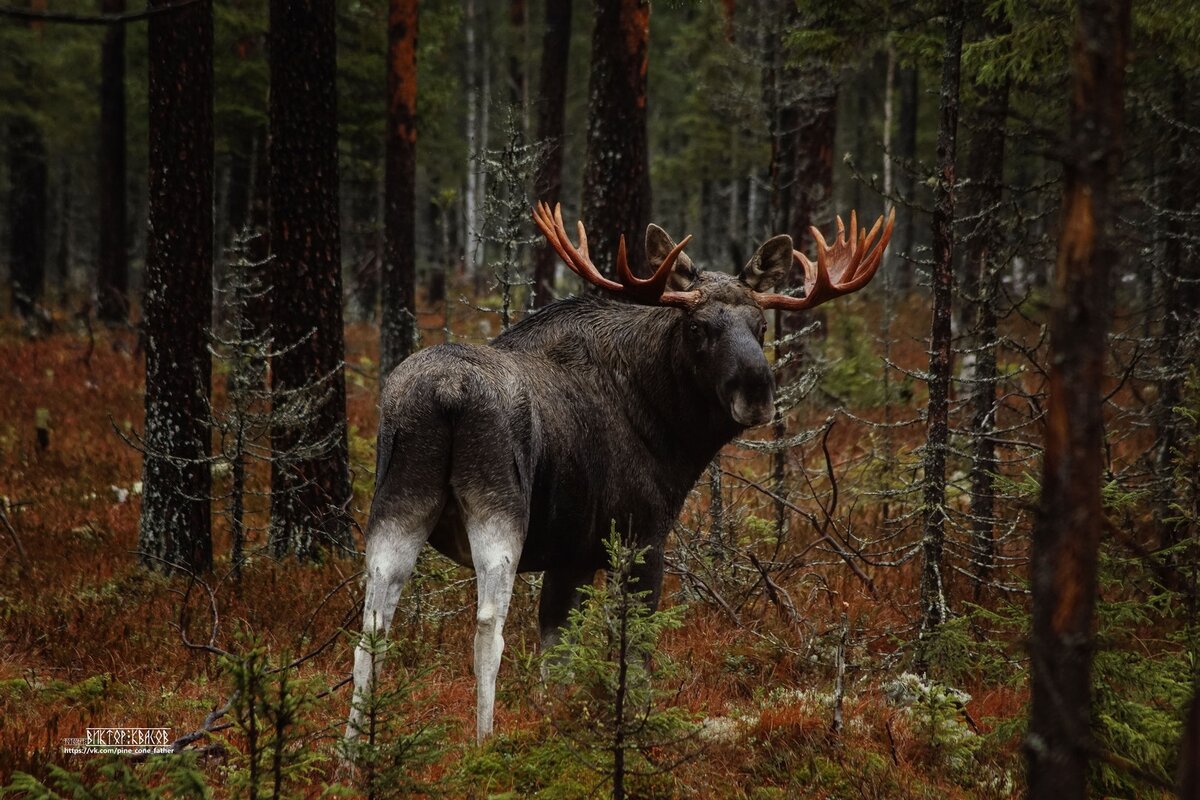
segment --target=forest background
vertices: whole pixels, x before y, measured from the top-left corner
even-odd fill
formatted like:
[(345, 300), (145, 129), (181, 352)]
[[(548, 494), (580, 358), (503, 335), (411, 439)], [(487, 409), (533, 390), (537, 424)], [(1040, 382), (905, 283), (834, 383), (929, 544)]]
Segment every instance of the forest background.
[[(780, 387), (778, 420), (722, 452), (687, 504), (670, 547), (667, 605), (683, 624), (645, 623), (683, 673), (660, 672), (656, 706), (681, 712), (679, 737), (645, 746), (636, 792), (648, 796), (1150, 796), (1194, 789), (1198, 723), (1186, 719), (1197, 678), (1200, 505), (1200, 270), (1195, 233), (1200, 193), (1200, 14), (1185, 0), (874, 2), (583, 2), (182, 0), (149, 5), (32, 0), (0, 8), (0, 105), (6, 157), (0, 168), (0, 251), (10, 314), (0, 321), (0, 651), (0, 783), (36, 797), (40, 783), (121, 797), (131, 792), (306, 795), (331, 784), (350, 793), (582, 796), (612, 784), (611, 762), (590, 757), (538, 676), (533, 635), (538, 577), (519, 581), (499, 693), (498, 736), (480, 750), (471, 745), (471, 576), (428, 553), (399, 611), (377, 774), (339, 774), (335, 746), (347, 708), (361, 532), (372, 491), (379, 377), (414, 349), (445, 341), (484, 342), (544, 303), (582, 290), (536, 241), (528, 213), (533, 199), (563, 202), (565, 218), (586, 221), (596, 261), (607, 270), (622, 232), (638, 265), (645, 223), (697, 237), (687, 251), (703, 268), (735, 271), (770, 234), (786, 233), (811, 254), (810, 224), (830, 235), (834, 215), (898, 213), (885, 267), (865, 291), (802, 319), (779, 317), (767, 345)], [(177, 757), (143, 763), (66, 757), (60, 740), (108, 724), (170, 726)]]

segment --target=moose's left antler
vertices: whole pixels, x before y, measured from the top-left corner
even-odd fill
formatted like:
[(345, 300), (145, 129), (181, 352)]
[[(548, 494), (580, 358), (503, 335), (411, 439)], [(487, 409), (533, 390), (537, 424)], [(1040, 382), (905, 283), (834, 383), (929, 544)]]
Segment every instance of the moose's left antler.
[(545, 202), (538, 201), (533, 212), (534, 222), (566, 265), (580, 277), (591, 284), (648, 305), (672, 305), (684, 307), (694, 306), (700, 297), (698, 291), (664, 291), (677, 258), (692, 237), (687, 236), (671, 250), (651, 277), (643, 279), (633, 275), (628, 265), (624, 236), (620, 236), (616, 264), (620, 284), (605, 277), (589, 258), (586, 232), (582, 222), (578, 222), (579, 247), (572, 244), (563, 224), (560, 204), (556, 204), (553, 213)]
[[(837, 235), (831, 247), (815, 226), (810, 228), (817, 246), (817, 262), (815, 266), (801, 251), (794, 251), (794, 257), (804, 269), (805, 296), (799, 298), (780, 294), (755, 292), (754, 297), (761, 308), (793, 311), (810, 309), (839, 296), (855, 292), (863, 287), (871, 280), (878, 268), (894, 227), (895, 209), (889, 214), (885, 227), (883, 217), (879, 218), (869, 232), (859, 230), (855, 211), (851, 212), (849, 237), (841, 217), (837, 217)], [(882, 225), (882, 235), (876, 241)]]

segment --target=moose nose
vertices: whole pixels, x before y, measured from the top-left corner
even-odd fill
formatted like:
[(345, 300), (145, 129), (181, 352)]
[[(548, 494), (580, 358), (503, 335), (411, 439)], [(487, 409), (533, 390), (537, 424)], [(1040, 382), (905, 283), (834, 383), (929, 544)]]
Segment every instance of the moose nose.
[(748, 381), (733, 387), (727, 395), (730, 400), (730, 414), (734, 421), (745, 427), (755, 427), (769, 422), (774, 415), (773, 388), (771, 382), (767, 381)]

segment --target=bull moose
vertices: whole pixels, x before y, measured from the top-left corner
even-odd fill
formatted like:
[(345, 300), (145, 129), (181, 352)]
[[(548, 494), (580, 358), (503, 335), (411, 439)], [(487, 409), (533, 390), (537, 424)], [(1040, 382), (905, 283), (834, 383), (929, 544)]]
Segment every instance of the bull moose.
[[(875, 274), (892, 231), (894, 215), (861, 232), (852, 213), (848, 237), (841, 220), (832, 246), (813, 228), (818, 260), (813, 264), (782, 234), (764, 243), (737, 276), (697, 270), (683, 250), (691, 236), (676, 244), (659, 226), (648, 226), (645, 249), (652, 276), (642, 280), (631, 273), (622, 236), (616, 260), (619, 283), (604, 277), (590, 260), (582, 222), (575, 247), (562, 224), (561, 210), (538, 203), (533, 220), (568, 268), (607, 293), (559, 301), (528, 317), (486, 345), (445, 344), (427, 348), (404, 361), (387, 378), (382, 392), (375, 491), (366, 536), (364, 631), (353, 661), (354, 696), (346, 738), (355, 738), (363, 723), (362, 703), (379, 669), (366, 637), (387, 634), (401, 592), (426, 542), (477, 575), (477, 624), (474, 642), (478, 741), (492, 732), (495, 685), (503, 646), (502, 632), (517, 571), (545, 571), (538, 610), (543, 647), (551, 644), (597, 571), (607, 566), (603, 540), (614, 522), (629, 541), (650, 550), (634, 576), (656, 608), (662, 588), (664, 542), (691, 488), (718, 451), (743, 430), (768, 422), (774, 413), (774, 379), (763, 349), (766, 310), (801, 311), (864, 287)], [(771, 293), (795, 260), (804, 270), (804, 297)]]

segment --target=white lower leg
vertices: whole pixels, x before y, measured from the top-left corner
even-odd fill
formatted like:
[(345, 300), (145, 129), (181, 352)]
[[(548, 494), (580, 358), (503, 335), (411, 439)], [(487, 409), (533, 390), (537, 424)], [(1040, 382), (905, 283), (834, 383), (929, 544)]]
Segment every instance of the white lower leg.
[(493, 731), (495, 688), (504, 645), (502, 630), (504, 619), (496, 615), (494, 609), (480, 609), (475, 637), (475, 666), (477, 685), (477, 742), (482, 743)]
[(505, 525), (484, 525), (472, 540), (472, 552), (476, 570), (478, 605), (475, 641), (475, 673), (477, 684), (477, 741), (481, 743), (492, 733), (495, 701), (495, 687), (504, 645), (503, 628), (512, 594), (519, 549), (519, 539), (511, 535), (515, 528)]
[(354, 687), (350, 713), (345, 735), (348, 740), (355, 739), (365, 724), (365, 708), (370, 702), (382, 661), (381, 649), (385, 643), (402, 588), (412, 573), (424, 537), (404, 536), (400, 530), (381, 530), (368, 539), (366, 558), (367, 582), (364, 603), (363, 632), (355, 651), (353, 674)]

